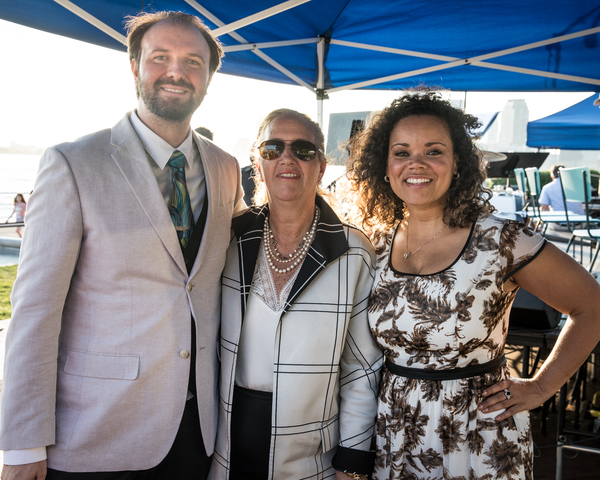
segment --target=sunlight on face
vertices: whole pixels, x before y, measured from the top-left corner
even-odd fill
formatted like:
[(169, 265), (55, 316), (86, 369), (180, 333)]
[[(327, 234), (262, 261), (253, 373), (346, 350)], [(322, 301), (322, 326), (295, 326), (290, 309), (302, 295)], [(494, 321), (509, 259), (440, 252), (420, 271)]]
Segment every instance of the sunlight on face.
[[(314, 205), (314, 200), (318, 184), (325, 172), (326, 164), (322, 163), (317, 155), (312, 161), (300, 161), (293, 155), (288, 145), (279, 158), (272, 160), (259, 159), (258, 167), (260, 179), (265, 183), (270, 203), (275, 202), (297, 202), (308, 205)], [(297, 140), (306, 140), (316, 145), (316, 140), (312, 132), (304, 123), (293, 118), (285, 117), (278, 117), (267, 127), (259, 141), (271, 140), (275, 139), (283, 141), (287, 144)]]
[(395, 194), (404, 201), (409, 209), (413, 206), (418, 207), (428, 207), (435, 206), (443, 208), (446, 203), (446, 195), (455, 172), (457, 159), (453, 151), (453, 144), (446, 124), (439, 118), (427, 115), (420, 115), (407, 117), (399, 121), (391, 132), (389, 145), (387, 173), (390, 179), (390, 184)]
[(192, 26), (184, 26), (161, 22), (149, 29), (142, 38), (140, 64), (132, 60), (132, 69), (136, 82), (136, 88), (140, 98), (138, 113), (143, 117), (147, 111), (159, 118), (180, 123), (189, 119), (202, 102), (207, 90), (209, 81), (208, 66), (210, 58), (209, 46), (200, 32)]

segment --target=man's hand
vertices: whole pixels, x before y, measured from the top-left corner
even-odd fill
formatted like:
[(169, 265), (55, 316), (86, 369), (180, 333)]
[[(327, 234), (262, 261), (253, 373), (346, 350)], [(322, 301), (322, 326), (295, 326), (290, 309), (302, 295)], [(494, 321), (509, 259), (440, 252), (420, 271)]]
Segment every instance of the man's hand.
[(20, 465), (4, 465), (0, 476), (0, 480), (43, 480), (46, 478), (47, 470), (47, 461), (43, 460), (38, 462)]

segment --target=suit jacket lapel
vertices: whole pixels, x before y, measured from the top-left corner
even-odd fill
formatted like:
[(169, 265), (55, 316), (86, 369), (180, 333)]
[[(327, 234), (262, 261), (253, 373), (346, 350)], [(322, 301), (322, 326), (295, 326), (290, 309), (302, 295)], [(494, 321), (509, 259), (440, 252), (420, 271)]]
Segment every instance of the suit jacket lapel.
[(156, 178), (148, 161), (146, 153), (129, 120), (129, 113), (116, 126), (111, 129), (111, 144), (116, 147), (112, 154), (113, 159), (125, 178), (155, 231), (176, 263), (183, 272), (187, 272), (179, 241), (163, 197), (157, 183)]
[[(204, 172), (206, 189), (205, 194), (208, 199), (208, 210), (206, 218), (204, 230), (205, 234), (211, 231), (211, 228), (218, 219), (219, 200), (220, 198), (219, 164), (215, 154), (208, 149), (203, 142), (198, 139), (197, 135), (193, 132), (193, 139), (197, 145)], [(200, 241), (200, 246), (189, 277), (193, 277), (198, 271), (207, 254), (207, 242)]]

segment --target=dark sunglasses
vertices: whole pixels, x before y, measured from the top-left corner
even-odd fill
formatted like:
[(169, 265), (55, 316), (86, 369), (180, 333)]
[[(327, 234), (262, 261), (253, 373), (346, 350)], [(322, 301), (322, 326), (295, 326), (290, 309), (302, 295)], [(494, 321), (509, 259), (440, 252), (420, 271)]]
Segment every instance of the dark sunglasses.
[[(296, 158), (302, 161), (312, 161), (320, 150), (311, 142), (304, 140), (295, 140), (290, 145), (291, 151)], [(284, 141), (278, 140), (267, 140), (260, 144), (258, 148), (261, 157), (266, 160), (273, 160), (282, 156), (285, 150), (286, 144)]]

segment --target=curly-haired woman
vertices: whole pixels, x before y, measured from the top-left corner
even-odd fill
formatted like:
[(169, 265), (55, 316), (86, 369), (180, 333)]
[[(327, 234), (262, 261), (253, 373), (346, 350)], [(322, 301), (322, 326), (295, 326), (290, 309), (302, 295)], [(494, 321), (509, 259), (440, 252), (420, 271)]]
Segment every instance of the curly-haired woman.
[[(379, 397), (375, 478), (491, 478), (520, 479), (532, 477), (532, 440), (527, 411), (542, 404), (576, 371), (600, 338), (600, 286), (578, 263), (520, 223), (495, 218), (489, 200), (491, 194), (482, 187), (485, 176), (480, 154), (469, 133), (479, 124), (476, 118), (455, 108), (434, 91), (419, 91), (405, 94), (373, 118), (370, 127), (352, 142), (352, 166), (350, 174), (365, 228), (374, 230), (377, 272), (369, 306), (369, 320), (373, 334), (384, 350), (386, 361)], [(510, 306), (521, 286), (570, 317), (550, 357), (532, 380), (511, 378), (504, 356)]]

